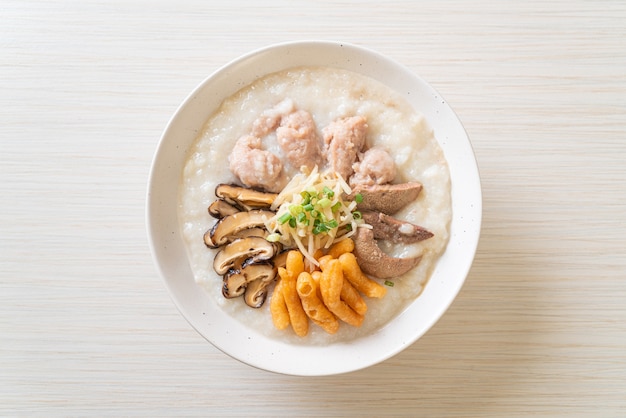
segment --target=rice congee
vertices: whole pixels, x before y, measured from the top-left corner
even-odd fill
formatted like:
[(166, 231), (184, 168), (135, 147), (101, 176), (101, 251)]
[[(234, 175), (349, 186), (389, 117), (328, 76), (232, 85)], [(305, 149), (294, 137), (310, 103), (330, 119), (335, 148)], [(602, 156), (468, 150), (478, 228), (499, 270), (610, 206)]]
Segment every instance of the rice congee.
[[(354, 339), (372, 332), (388, 323), (421, 293), (448, 241), (451, 218), (450, 175), (444, 155), (427, 120), (398, 93), (376, 80), (348, 71), (325, 67), (298, 67), (265, 76), (227, 98), (207, 121), (190, 150), (182, 175), (178, 215), (195, 280), (222, 309), (251, 328), (271, 337), (296, 344), (321, 345)], [(273, 325), (269, 305), (274, 284), (269, 284), (267, 300), (260, 308), (252, 309), (240, 298), (226, 299), (222, 292), (222, 277), (213, 270), (213, 262), (218, 250), (206, 247), (203, 236), (217, 221), (206, 210), (216, 199), (215, 190), (219, 184), (242, 184), (240, 176), (233, 173), (228, 161), (237, 143), (252, 132), (260, 117), (281, 111), (281, 106), (308, 112), (311, 119), (310, 126), (319, 139), (323, 155), (325, 129), (337, 121), (357, 116), (367, 122), (363, 149), (381, 150), (394, 166), (392, 184), (419, 182), (423, 188), (416, 199), (395, 213), (393, 217), (420, 226), (431, 232), (433, 237), (414, 243), (397, 243), (379, 240), (378, 244), (384, 253), (397, 258), (422, 257), (415, 267), (398, 277), (374, 280), (385, 286), (387, 293), (382, 299), (365, 298), (368, 308), (361, 327), (355, 327), (342, 323), (338, 331), (331, 335), (312, 323), (306, 337), (299, 337), (289, 330), (278, 330)], [(282, 162), (281, 183), (273, 179), (271, 185), (284, 185), (303, 169), (289, 163), (285, 148), (281, 147), (275, 129), (269, 127), (251, 147), (270, 153)], [(356, 166), (348, 164), (346, 170), (353, 171)], [(321, 170), (324, 162), (315, 161)]]

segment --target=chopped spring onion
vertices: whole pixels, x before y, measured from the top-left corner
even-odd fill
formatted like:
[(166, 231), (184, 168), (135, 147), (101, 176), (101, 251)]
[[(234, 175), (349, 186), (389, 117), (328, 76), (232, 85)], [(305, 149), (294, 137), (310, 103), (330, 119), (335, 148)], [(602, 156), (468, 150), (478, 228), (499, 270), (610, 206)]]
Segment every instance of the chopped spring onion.
[[(344, 200), (351, 192), (351, 188), (340, 175), (333, 172), (326, 172), (320, 173), (316, 166), (309, 174), (297, 174), (276, 198), (272, 206), (276, 213), (265, 225), (270, 233), (268, 239), (278, 240), (287, 248), (298, 248), (310, 263), (318, 265), (313, 255), (317, 249), (330, 247), (334, 242), (353, 236), (358, 226), (367, 226), (362, 218), (362, 214), (356, 209), (357, 200)], [(354, 198), (362, 200), (362, 196), (358, 193)]]
[(394, 282), (393, 281), (385, 280), (384, 283), (386, 286), (392, 287), (394, 286)]
[(326, 208), (330, 207), (332, 202), (331, 201), (329, 198), (326, 197), (321, 199), (316, 203), (322, 208)]
[(277, 221), (281, 224), (284, 224), (289, 221), (292, 217), (292, 216), (289, 212), (285, 212), (279, 217)]
[(271, 233), (273, 234), (269, 234), (266, 238), (267, 241), (272, 242), (279, 242), (281, 237), (282, 236), (278, 233)]

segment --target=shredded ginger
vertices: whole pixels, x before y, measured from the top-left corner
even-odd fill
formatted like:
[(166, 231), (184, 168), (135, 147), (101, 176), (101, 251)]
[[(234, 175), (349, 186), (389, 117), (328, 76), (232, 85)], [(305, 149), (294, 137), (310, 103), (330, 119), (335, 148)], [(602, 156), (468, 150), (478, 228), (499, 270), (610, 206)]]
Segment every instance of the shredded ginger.
[(267, 239), (273, 242), (280, 242), (287, 248), (298, 248), (307, 260), (315, 266), (319, 265), (313, 254), (319, 249), (326, 249), (336, 242), (343, 240), (353, 235), (358, 227), (369, 227), (363, 220), (360, 213), (357, 209), (357, 204), (360, 200), (360, 195), (356, 196), (354, 201), (344, 200), (345, 195), (349, 195), (352, 191), (350, 187), (339, 174), (331, 171), (320, 173), (316, 167), (307, 175), (303, 173), (295, 175), (275, 199), (271, 209), (277, 213), (266, 222), (266, 228), (270, 233)]

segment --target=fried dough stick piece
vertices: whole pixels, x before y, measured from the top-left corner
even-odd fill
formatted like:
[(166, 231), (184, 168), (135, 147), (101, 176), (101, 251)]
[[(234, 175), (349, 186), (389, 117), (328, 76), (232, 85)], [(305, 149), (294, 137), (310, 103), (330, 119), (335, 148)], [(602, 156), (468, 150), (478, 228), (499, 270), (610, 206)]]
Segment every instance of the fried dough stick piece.
[(283, 285), (284, 283), (281, 278), (276, 285), (272, 294), (270, 301), (270, 311), (272, 318), (273, 323), (276, 328), (280, 330), (286, 329), (290, 324), (289, 314), (287, 308), (284, 297), (283, 290)]
[(333, 334), (337, 332), (339, 328), (339, 322), (333, 313), (330, 312), (318, 295), (318, 284), (308, 272), (301, 272), (297, 279), (297, 291), (302, 303), (304, 310), (309, 318), (328, 333)]
[(364, 318), (349, 307), (345, 302), (341, 300), (341, 291), (344, 279), (341, 265), (339, 261), (335, 259), (330, 259), (324, 265), (320, 279), (320, 286), (323, 300), (328, 309), (340, 319), (350, 325), (357, 327), (361, 326)]
[[(344, 279), (341, 290), (340, 299), (343, 301), (358, 314), (363, 315), (367, 312), (367, 306), (357, 289), (353, 286), (349, 280), (347, 280), (345, 272), (344, 273)], [(327, 268), (329, 261), (334, 259), (331, 254), (320, 257), (318, 260), (322, 269)]]
[(344, 253), (339, 258), (343, 273), (348, 281), (360, 292), (369, 297), (378, 298), (382, 298), (386, 293), (386, 288), (375, 281), (369, 278), (361, 271), (354, 253)]
[(304, 310), (296, 288), (298, 275), (304, 271), (304, 262), (302, 254), (298, 250), (294, 250), (287, 253), (286, 268), (279, 268), (278, 273), (282, 281), (284, 281), (283, 288), (283, 293), (291, 324), (294, 331), (298, 336), (303, 337), (307, 335), (308, 331), (308, 318)]
[(367, 304), (356, 289), (352, 285), (349, 280), (346, 279), (344, 273), (344, 279), (342, 287), (341, 292), (340, 298), (351, 308), (357, 313), (364, 316), (367, 311)]

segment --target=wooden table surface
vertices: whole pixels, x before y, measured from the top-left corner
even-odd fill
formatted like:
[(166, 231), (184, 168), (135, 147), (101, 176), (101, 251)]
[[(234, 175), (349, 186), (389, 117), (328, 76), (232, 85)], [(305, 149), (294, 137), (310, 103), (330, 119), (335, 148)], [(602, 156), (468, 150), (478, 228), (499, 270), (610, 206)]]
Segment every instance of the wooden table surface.
[[(626, 409), (626, 2), (619, 0), (582, 1), (296, 1), (97, 1), (3, 0), (0, 13), (0, 417), (57, 416), (321, 416), (379, 417), (383, 416), (472, 417), (559, 416), (624, 417)], [(151, 260), (145, 227), (145, 195), (151, 158), (167, 121), (187, 94), (211, 72), (240, 55), (272, 43), (308, 39), (340, 40), (372, 48), (401, 62), (432, 84), (456, 110), (471, 138), (480, 168), (484, 197), (483, 230), (475, 262), (460, 295), (443, 318), (421, 339), (394, 358), (365, 370), (332, 377), (302, 378), (273, 374), (239, 363), (214, 348), (192, 329), (175, 308)]]

